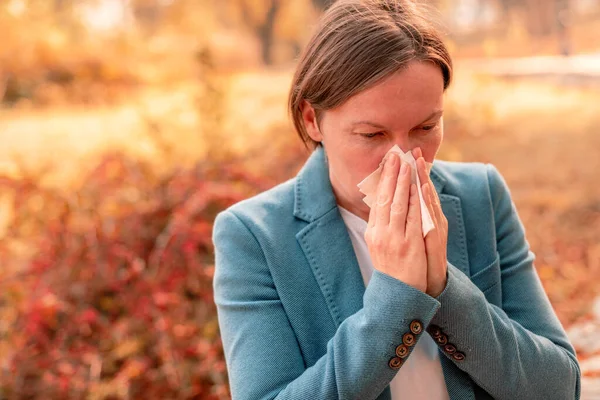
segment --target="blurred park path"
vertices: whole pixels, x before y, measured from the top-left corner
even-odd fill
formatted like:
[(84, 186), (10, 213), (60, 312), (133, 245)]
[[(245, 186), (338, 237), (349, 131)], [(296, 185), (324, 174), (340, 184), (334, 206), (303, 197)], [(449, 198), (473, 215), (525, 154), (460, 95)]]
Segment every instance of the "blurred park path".
[(48, 177), (48, 183), (59, 185), (67, 184), (79, 176), (88, 168), (94, 167), (98, 157), (107, 152), (114, 151), (121, 151), (133, 156), (150, 159), (156, 156), (157, 150), (154, 143), (148, 133), (157, 121), (168, 121), (170, 130), (178, 133), (195, 128), (197, 124), (197, 114), (193, 97), (194, 81), (189, 84), (174, 88), (154, 88), (141, 91), (132, 95), (124, 102), (119, 104), (93, 107), (73, 107), (61, 106), (44, 109), (5, 109), (0, 112), (0, 173), (15, 174), (22, 168), (35, 172), (52, 170)]
[(559, 78), (561, 83), (582, 84), (591, 83), (600, 84), (600, 53), (594, 54), (583, 54), (566, 57), (562, 56), (545, 56), (510, 58), (482, 59), (460, 60), (463, 65), (475, 72), (505, 78)]

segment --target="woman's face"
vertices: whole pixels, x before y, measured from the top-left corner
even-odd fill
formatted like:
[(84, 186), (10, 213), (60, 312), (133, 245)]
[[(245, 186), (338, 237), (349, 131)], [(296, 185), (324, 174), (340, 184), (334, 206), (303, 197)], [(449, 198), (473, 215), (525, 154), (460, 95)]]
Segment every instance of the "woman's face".
[(369, 208), (361, 199), (365, 196), (357, 189), (357, 184), (376, 169), (389, 149), (395, 144), (406, 152), (417, 147), (421, 148), (425, 161), (432, 163), (443, 139), (443, 105), (444, 83), (441, 69), (432, 63), (413, 61), (406, 68), (399, 71), (372, 87), (354, 96), (340, 106), (324, 112), (319, 124), (316, 123), (314, 111), (306, 102), (303, 111), (304, 123), (311, 138), (322, 143), (328, 158), (330, 179), (338, 204), (364, 219), (368, 220)]

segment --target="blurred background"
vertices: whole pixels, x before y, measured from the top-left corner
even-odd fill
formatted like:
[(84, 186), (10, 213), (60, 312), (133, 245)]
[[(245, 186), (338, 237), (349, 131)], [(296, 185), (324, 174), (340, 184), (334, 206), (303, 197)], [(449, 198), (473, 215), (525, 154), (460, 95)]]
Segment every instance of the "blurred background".
[[(286, 112), (286, 98), (296, 60), (328, 0), (1, 0), (0, 5), (0, 235), (0, 399), (228, 399), (229, 392), (212, 295), (213, 256), (211, 238), (213, 216), (225, 207), (294, 176), (308, 155), (294, 133)], [(536, 256), (536, 268), (556, 312), (577, 349), (584, 377), (583, 399), (600, 399), (600, 186), (600, 0), (431, 0), (437, 7), (456, 66), (456, 78), (446, 97), (446, 135), (440, 159), (494, 163), (506, 178)]]

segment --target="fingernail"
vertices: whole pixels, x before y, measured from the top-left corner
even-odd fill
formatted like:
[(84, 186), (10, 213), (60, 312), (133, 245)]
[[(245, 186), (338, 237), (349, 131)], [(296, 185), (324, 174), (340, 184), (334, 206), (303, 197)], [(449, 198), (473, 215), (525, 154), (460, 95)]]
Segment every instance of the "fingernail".
[(392, 167), (395, 166), (395, 165), (397, 161), (397, 156), (395, 154), (391, 154), (387, 162), (391, 168)]
[(388, 157), (386, 154), (386, 157), (385, 155), (379, 165), (380, 167), (384, 167), (385, 165), (386, 164), (387, 164)]
[(401, 173), (402, 175), (406, 175), (408, 172), (408, 165), (405, 161), (403, 164), (402, 162), (401, 169)]
[(416, 195), (416, 191), (417, 189), (415, 184), (411, 184), (410, 191), (410, 196), (414, 196)]

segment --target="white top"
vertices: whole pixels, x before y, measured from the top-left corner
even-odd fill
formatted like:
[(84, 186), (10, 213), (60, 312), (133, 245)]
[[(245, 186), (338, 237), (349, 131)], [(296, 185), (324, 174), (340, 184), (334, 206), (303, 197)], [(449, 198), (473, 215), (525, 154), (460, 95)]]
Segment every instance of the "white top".
[[(392, 400), (407, 399), (449, 400), (438, 351), (438, 346), (427, 332), (425, 331), (404, 363), (390, 384)], [(364, 236), (368, 223), (356, 215), (338, 205), (342, 217), (346, 225), (356, 255), (362, 276), (367, 287), (374, 269)]]

